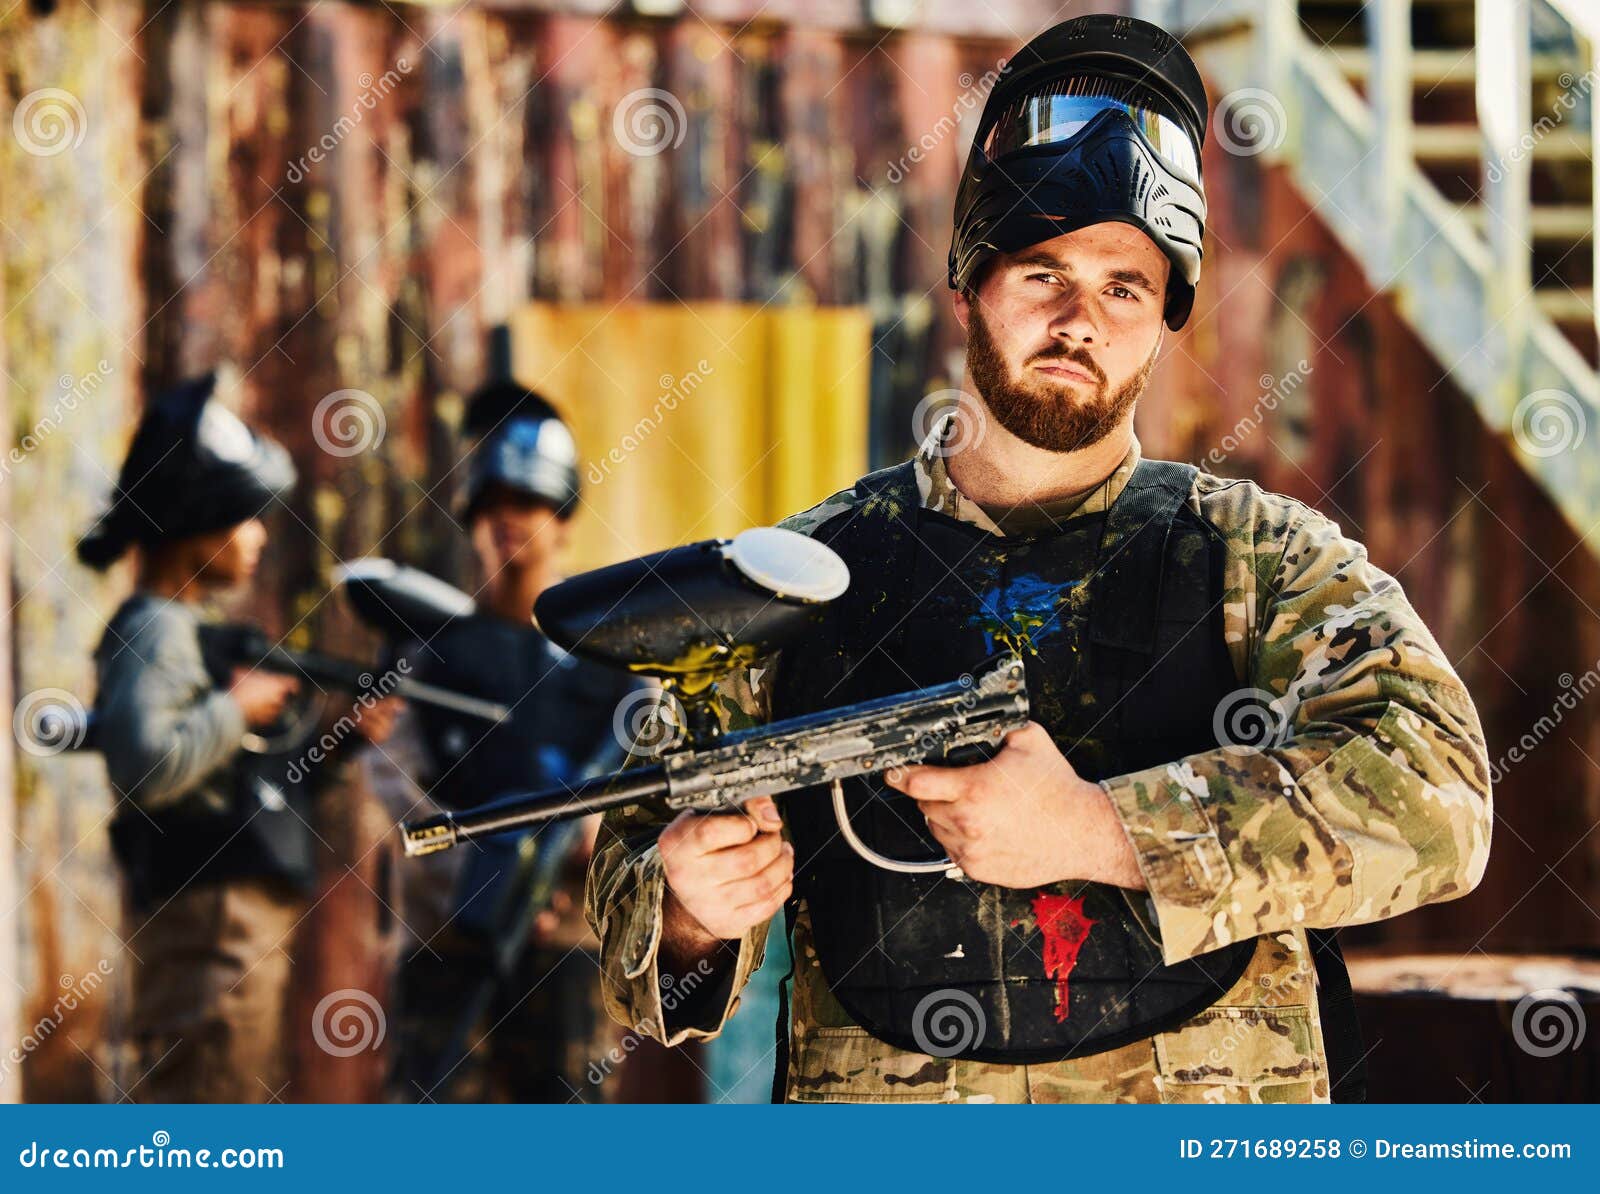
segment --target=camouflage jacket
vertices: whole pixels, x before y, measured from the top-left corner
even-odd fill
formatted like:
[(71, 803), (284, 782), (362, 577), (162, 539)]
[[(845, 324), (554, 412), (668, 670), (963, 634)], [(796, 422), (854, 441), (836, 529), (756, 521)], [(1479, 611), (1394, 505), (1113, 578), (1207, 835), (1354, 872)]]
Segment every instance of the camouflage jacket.
[[(1102, 782), (1135, 850), (1149, 894), (1130, 898), (1158, 937), (1169, 965), (1247, 937), (1259, 941), (1247, 972), (1215, 1005), (1171, 1031), (1083, 1059), (1040, 1065), (998, 1065), (912, 1053), (881, 1043), (856, 1026), (827, 990), (802, 903), (794, 931), (795, 970), (787, 1094), (791, 1102), (1328, 1101), (1329, 1082), (1306, 930), (1375, 921), (1470, 892), (1487, 866), (1491, 813), (1488, 762), (1479, 719), (1464, 686), (1394, 579), (1368, 562), (1364, 548), (1315, 510), (1250, 483), (1199, 473), (1188, 501), (1228, 542), (1223, 631), (1242, 688), (1268, 693), (1282, 729), (1263, 750), (1224, 747)], [(664, 822), (644, 810), (608, 813), (587, 884), (587, 915), (601, 939), (605, 999), (613, 1016), (668, 1044), (716, 1035), (739, 1006), (739, 992), (762, 961), (768, 925), (751, 930), (739, 944), (731, 985), (688, 997), (696, 977), (662, 973), (657, 962), (664, 880), (654, 836)], [(952, 485), (938, 448), (949, 421), (936, 427), (917, 455), (916, 474), (924, 506), (1000, 533), (993, 519)], [(765, 720), (771, 685), (782, 682), (781, 654), (723, 684), (718, 696), (730, 727)], [(1090, 491), (1070, 516), (1099, 512), (1115, 501), (1140, 458), (1137, 441), (1106, 483)], [(857, 501), (848, 489), (779, 525), (806, 533)]]

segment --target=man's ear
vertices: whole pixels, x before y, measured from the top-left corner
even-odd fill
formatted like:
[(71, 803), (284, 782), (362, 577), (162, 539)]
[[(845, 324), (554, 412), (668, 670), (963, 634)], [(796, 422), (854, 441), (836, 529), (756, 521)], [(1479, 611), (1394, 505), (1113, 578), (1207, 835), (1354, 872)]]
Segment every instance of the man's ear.
[(970, 302), (966, 291), (956, 291), (953, 296), (953, 306), (956, 317), (963, 331), (967, 331), (970, 313)]

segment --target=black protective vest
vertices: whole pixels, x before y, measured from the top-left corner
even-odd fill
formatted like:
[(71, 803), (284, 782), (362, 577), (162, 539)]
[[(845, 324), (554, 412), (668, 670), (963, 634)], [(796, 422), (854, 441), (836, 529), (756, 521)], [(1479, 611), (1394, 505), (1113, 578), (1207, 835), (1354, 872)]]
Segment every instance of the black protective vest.
[[(1215, 748), (1214, 711), (1239, 686), (1221, 634), (1223, 542), (1186, 504), (1195, 472), (1189, 465), (1145, 460), (1107, 514), (1077, 516), (1050, 533), (1003, 538), (921, 506), (910, 462), (870, 475), (856, 485), (861, 502), (814, 532), (843, 556), (851, 571), (851, 588), (830, 610), (818, 641), (783, 654), (773, 716), (784, 717), (951, 680), (1009, 646), (1023, 654), (1032, 713), (1081, 775), (1095, 781)], [(796, 895), (807, 902), (824, 979), (843, 1007), (874, 1036), (901, 1048), (1003, 1063), (1041, 1063), (1102, 1052), (1174, 1027), (1215, 1002), (1242, 975), (1256, 947), (1252, 938), (1169, 967), (1122, 889), (1081, 881), (1028, 890), (882, 870), (860, 859), (841, 838), (826, 791), (807, 790), (783, 801), (797, 853)], [(893, 858), (926, 859), (943, 855), (913, 801), (874, 782), (846, 784), (853, 824), (869, 846)], [(954, 1054), (937, 1018), (955, 1000), (977, 1010), (981, 1033)]]

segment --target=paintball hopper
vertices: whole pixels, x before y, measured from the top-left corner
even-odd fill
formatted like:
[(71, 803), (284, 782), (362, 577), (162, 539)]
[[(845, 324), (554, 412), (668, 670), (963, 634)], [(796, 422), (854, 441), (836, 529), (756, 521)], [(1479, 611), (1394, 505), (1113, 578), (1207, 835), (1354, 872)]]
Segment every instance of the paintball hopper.
[(771, 526), (750, 529), (730, 539), (711, 539), (676, 547), (581, 574), (545, 591), (534, 604), (534, 616), (542, 632), (570, 653), (670, 682), (682, 695), (693, 695), (733, 668), (747, 665), (784, 645), (809, 626), (818, 609), (844, 592), (850, 580), (846, 564), (830, 547), (798, 533)]
[(367, 558), (338, 565), (334, 571), (334, 586), (343, 591), (360, 620), (390, 643), (430, 639), (448, 622), (474, 613), (474, 600), (463, 591), (420, 570), (381, 558)]

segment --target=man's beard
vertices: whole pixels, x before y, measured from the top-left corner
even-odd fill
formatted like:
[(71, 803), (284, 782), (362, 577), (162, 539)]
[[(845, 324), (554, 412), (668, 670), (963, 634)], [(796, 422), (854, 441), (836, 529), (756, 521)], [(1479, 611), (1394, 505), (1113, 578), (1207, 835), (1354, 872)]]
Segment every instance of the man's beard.
[(1091, 374), (1098, 382), (1092, 395), (1085, 396), (1081, 390), (1050, 382), (1045, 376), (1011, 376), (975, 303), (968, 328), (967, 365), (975, 384), (991, 415), (1008, 431), (1030, 445), (1053, 452), (1069, 452), (1090, 447), (1109, 435), (1130, 411), (1146, 387), (1160, 347), (1160, 341), (1137, 373), (1109, 395), (1105, 373), (1087, 350), (1057, 345), (1028, 359), (1024, 367), (1048, 361), (1070, 361)]

